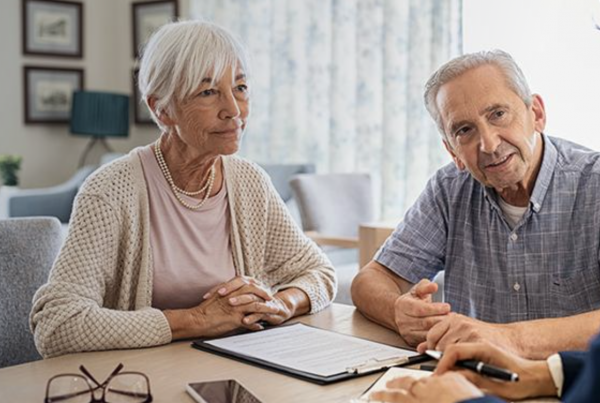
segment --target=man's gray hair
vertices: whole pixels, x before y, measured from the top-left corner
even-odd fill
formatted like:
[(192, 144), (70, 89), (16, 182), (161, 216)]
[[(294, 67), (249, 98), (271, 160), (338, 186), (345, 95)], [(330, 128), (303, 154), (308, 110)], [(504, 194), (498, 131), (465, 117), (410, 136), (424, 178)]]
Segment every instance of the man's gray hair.
[[(140, 64), (138, 79), (138, 85), (142, 99), (147, 103), (148, 97), (154, 97), (156, 101), (155, 109), (159, 112), (163, 111), (171, 112), (175, 101), (180, 101), (191, 95), (200, 85), (203, 79), (210, 77), (212, 81), (211, 85), (218, 81), (228, 68), (241, 68), (246, 76), (250, 75), (246, 51), (244, 47), (237, 38), (225, 29), (215, 24), (203, 21), (183, 21), (166, 24), (153, 34), (144, 49)], [(151, 111), (152, 117), (161, 129), (166, 129), (156, 116), (155, 111)]]
[(425, 105), (429, 113), (436, 123), (443, 137), (445, 137), (445, 133), (441, 116), (436, 103), (436, 97), (441, 87), (445, 84), (470, 70), (485, 65), (492, 65), (497, 67), (504, 74), (508, 87), (518, 95), (527, 106), (531, 106), (533, 98), (528, 84), (522, 71), (511, 56), (507, 52), (500, 50), (492, 50), (490, 51), (482, 51), (463, 55), (453, 59), (440, 67), (430, 78), (425, 86), (425, 91), (424, 95)]

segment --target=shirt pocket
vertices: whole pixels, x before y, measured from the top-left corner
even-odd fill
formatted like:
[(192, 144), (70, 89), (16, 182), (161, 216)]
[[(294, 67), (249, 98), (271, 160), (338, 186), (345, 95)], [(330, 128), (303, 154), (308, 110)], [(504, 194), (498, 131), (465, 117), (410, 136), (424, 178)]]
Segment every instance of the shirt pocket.
[(549, 291), (550, 300), (549, 303), (551, 309), (549, 313), (551, 317), (559, 317), (577, 314), (586, 312), (600, 308), (600, 284), (598, 267), (597, 268), (581, 269), (553, 275), (550, 280)]

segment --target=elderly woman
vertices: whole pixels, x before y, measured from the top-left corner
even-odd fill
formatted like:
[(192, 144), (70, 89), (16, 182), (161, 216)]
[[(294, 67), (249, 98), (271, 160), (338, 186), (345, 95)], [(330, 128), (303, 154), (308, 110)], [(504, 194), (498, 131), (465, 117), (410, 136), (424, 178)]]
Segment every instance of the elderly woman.
[(37, 347), (43, 356), (48, 357), (74, 352), (152, 346), (168, 343), (176, 339), (217, 336), (241, 328), (259, 331), (264, 323), (279, 324), (295, 316), (319, 311), (327, 306), (335, 295), (336, 282), (334, 270), (325, 256), (296, 226), (265, 173), (256, 165), (236, 156), (250, 112), (250, 81), (246, 56), (240, 43), (221, 27), (209, 23), (192, 21), (168, 24), (154, 34), (144, 51), (139, 74), (139, 88), (162, 132), (156, 143), (132, 151), (126, 156), (100, 169), (86, 181), (77, 197), (68, 236), (51, 272), (48, 282), (35, 294), (31, 320)]

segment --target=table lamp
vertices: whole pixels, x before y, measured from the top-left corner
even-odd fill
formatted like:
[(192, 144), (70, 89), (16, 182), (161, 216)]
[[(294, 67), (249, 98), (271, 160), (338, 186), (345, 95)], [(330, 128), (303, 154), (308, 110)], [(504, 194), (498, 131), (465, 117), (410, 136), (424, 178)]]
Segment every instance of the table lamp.
[(70, 126), (71, 133), (78, 135), (88, 135), (93, 137), (87, 145), (80, 159), (79, 166), (83, 166), (88, 155), (91, 150), (98, 141), (108, 151), (113, 151), (106, 141), (106, 137), (127, 137), (129, 132), (129, 96), (120, 94), (102, 92), (82, 91), (75, 91), (73, 95)]

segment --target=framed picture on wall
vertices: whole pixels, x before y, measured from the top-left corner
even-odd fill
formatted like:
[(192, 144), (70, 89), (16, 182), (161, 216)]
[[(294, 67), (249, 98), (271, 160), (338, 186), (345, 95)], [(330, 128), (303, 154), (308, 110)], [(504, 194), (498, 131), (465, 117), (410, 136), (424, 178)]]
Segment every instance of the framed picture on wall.
[(141, 96), (137, 82), (139, 69), (134, 69), (132, 73), (132, 77), (133, 99), (134, 105), (133, 109), (134, 113), (134, 121), (136, 124), (147, 125), (152, 125), (155, 123), (152, 119), (150, 111), (145, 102), (141, 98)]
[(84, 71), (80, 69), (31, 66), (24, 66), (24, 120), (26, 124), (49, 123), (68, 123), (70, 119), (71, 107), (71, 102), (73, 91), (84, 89)]
[(23, 32), (22, 39), (23, 55), (35, 55), (79, 58), (83, 57), (83, 3), (77, 2), (54, 0), (22, 0), (22, 22)]
[(166, 23), (176, 20), (178, 15), (178, 5), (177, 0), (154, 0), (150, 1), (132, 2), (133, 50), (133, 57), (138, 59), (144, 46), (147, 42), (153, 32)]

